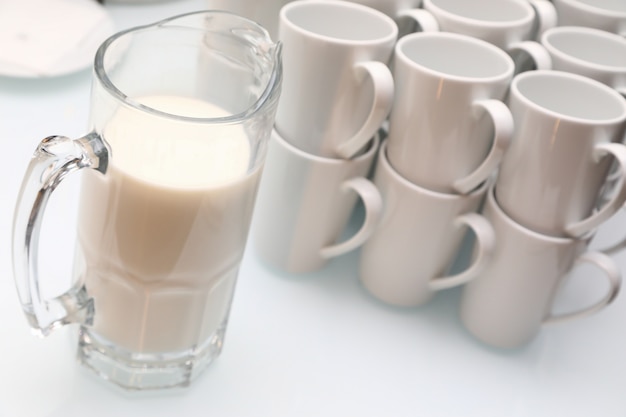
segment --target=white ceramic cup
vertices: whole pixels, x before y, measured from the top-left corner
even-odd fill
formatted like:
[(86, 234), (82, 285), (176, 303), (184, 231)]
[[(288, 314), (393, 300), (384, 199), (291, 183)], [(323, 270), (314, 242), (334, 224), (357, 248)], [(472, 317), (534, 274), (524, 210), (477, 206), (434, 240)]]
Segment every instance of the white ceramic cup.
[(531, 56), (538, 69), (546, 69), (548, 62), (546, 53), (535, 40), (542, 33), (549, 28), (556, 26), (556, 11), (549, 1), (541, 0), (423, 0), (422, 9), (409, 9), (401, 11), (398, 15), (415, 20), (420, 29), (424, 31), (441, 31), (458, 33), (484, 40), (497, 46), (516, 57)]
[[(618, 293), (621, 282), (620, 270), (610, 257), (598, 252), (586, 252), (587, 239), (558, 238), (539, 234), (520, 225), (507, 216), (497, 203), (492, 189), (488, 195), (483, 213), (493, 227), (497, 244), (490, 262), (481, 274), (464, 287), (460, 305), (460, 316), (464, 325), (471, 334), (488, 345), (504, 348), (512, 348), (526, 344), (535, 337), (544, 323), (558, 322), (588, 316), (600, 310), (612, 302)], [(609, 287), (606, 296), (592, 305), (577, 311), (561, 315), (552, 315), (553, 302), (560, 287), (572, 268), (578, 263), (591, 263), (598, 267), (608, 281)], [(597, 275), (589, 279), (598, 279)]]
[(293, 0), (207, 0), (207, 9), (212, 10), (225, 10), (255, 21), (267, 30), (272, 39), (276, 40), (278, 32), (279, 11), (284, 5)]
[[(554, 236), (579, 237), (594, 229), (614, 214), (626, 201), (626, 147), (619, 143), (624, 136), (626, 116), (626, 100), (610, 87), (583, 76), (559, 71), (530, 71), (516, 76), (511, 83), (509, 105), (515, 121), (515, 135), (501, 162), (496, 185), (496, 197), (500, 205), (509, 216), (522, 225), (538, 232)], [(601, 190), (607, 179), (607, 172), (615, 160), (617, 181), (612, 197), (599, 208), (595, 207)]]
[(380, 11), (394, 19), (398, 25), (399, 29), (399, 37), (415, 31), (415, 20), (411, 18), (408, 19), (403, 16), (405, 11), (420, 7), (422, 0), (340, 0), (343, 1), (348, 1), (364, 5)]
[(580, 26), (591, 27), (624, 36), (626, 36), (626, 3), (622, 0), (551, 0), (557, 12), (559, 26)]
[(394, 19), (396, 19), (402, 11), (417, 8), (422, 4), (422, 0), (344, 0), (349, 2), (358, 3), (373, 8), (382, 12)]
[(579, 74), (599, 81), (617, 90), (622, 95), (626, 96), (626, 38), (603, 30), (576, 26), (560, 26), (547, 30), (541, 37), (541, 43), (550, 55), (552, 69)]
[[(464, 284), (477, 276), (487, 264), (495, 243), (492, 228), (482, 216), (476, 213), (488, 189), (488, 181), (467, 195), (438, 193), (412, 184), (395, 171), (386, 156), (384, 143), (379, 155), (374, 181), (383, 198), (384, 206), (381, 222), (361, 249), (359, 267), (359, 276), (363, 285), (372, 295), (386, 303), (398, 306), (418, 306), (430, 300), (436, 291)], [(477, 255), (472, 264), (463, 271), (453, 275), (448, 275), (468, 227), (475, 235)]]
[[(258, 256), (266, 263), (280, 270), (291, 273), (302, 273), (314, 271), (323, 267), (329, 259), (346, 253), (360, 246), (371, 234), (378, 222), (382, 208), (381, 197), (375, 186), (366, 178), (373, 163), (380, 141), (376, 136), (366, 152), (351, 160), (326, 158), (306, 153), (292, 145), (274, 131), (270, 144), (255, 211), (252, 234)], [(366, 217), (358, 231), (345, 240), (338, 242), (351, 215), (358, 198), (363, 202)]]
[(446, 193), (468, 193), (488, 178), (496, 169), (513, 133), (513, 119), (506, 105), (502, 102), (514, 73), (514, 63), (506, 53), (492, 44), (463, 35), (442, 32), (428, 33), (421, 32), (405, 36), (397, 42), (394, 57), (394, 77), (396, 84), (396, 92), (389, 122), (388, 157), (391, 164), (399, 173), (410, 181), (423, 187)]
[(385, 14), (363, 5), (340, 1), (309, 0), (292, 2), (282, 8), (280, 15), (279, 38), (283, 44), (283, 64), (284, 74), (282, 90), (275, 126), (277, 131), (283, 138), (302, 150), (311, 154), (332, 158), (350, 158), (364, 148), (386, 119), (392, 105), (394, 88), (393, 78), (386, 64), (390, 59), (398, 32), (396, 23)]

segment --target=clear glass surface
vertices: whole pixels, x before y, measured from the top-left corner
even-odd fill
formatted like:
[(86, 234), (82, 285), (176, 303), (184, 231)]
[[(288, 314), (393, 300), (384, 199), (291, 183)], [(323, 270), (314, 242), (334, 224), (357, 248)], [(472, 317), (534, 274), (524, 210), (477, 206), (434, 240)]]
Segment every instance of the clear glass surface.
[[(96, 54), (90, 109), (90, 134), (77, 140), (52, 136), (42, 142), (26, 174), (16, 212), (14, 232), (14, 272), (23, 308), (33, 329), (46, 336), (52, 329), (68, 323), (80, 323), (79, 360), (107, 380), (130, 390), (156, 389), (185, 386), (221, 352), (239, 267), (242, 258), (280, 89), (280, 45), (273, 44), (265, 30), (249, 20), (224, 12), (201, 12), (179, 16), (151, 25), (122, 32), (105, 41)], [(85, 168), (82, 173), (73, 286), (66, 294), (50, 300), (42, 299), (36, 263), (39, 226), (49, 196), (66, 175)]]

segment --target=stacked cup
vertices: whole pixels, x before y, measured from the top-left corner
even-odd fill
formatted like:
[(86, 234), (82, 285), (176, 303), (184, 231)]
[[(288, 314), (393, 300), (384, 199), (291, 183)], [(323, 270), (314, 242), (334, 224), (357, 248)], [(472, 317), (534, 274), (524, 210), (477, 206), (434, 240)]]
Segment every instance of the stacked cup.
[(559, 26), (578, 26), (589, 27), (617, 34), (622, 36), (626, 36), (626, 2), (618, 0), (614, 1), (567, 0), (552, 0), (558, 15)]
[[(290, 2), (280, 11), (279, 38), (284, 47), (284, 73), (283, 90), (257, 204), (253, 234), (258, 254), (268, 264), (292, 274), (319, 270), (329, 259), (362, 246), (358, 275), (365, 288), (377, 299), (396, 306), (418, 306), (428, 301), (438, 290), (466, 284), (461, 301), (461, 321), (472, 335), (491, 346), (514, 347), (532, 340), (544, 323), (586, 316), (608, 305), (620, 290), (620, 271), (607, 255), (587, 250), (595, 229), (616, 212), (626, 201), (626, 147), (620, 143), (626, 130), (626, 101), (613, 89), (622, 86), (623, 72), (599, 68), (593, 60), (622, 62), (585, 42), (574, 46), (583, 35), (590, 39), (600, 35), (582, 29), (557, 28), (554, 4), (544, 0), (481, 0), (482, 7), (469, 7), (461, 0), (424, 0), (423, 8), (415, 9), (413, 0), (387, 2), (383, 13), (376, 0), (343, 1), (311, 0)], [(579, 263), (592, 263), (609, 282), (607, 295), (592, 305), (569, 314), (554, 316), (550, 309), (564, 277)], [(450, 272), (468, 229), (474, 236), (474, 256), (464, 270)], [(366, 214), (362, 225), (352, 236), (341, 241), (344, 228), (359, 198)], [(421, 31), (398, 39), (396, 20), (411, 16)], [(377, 133), (389, 114), (388, 137), (381, 147)], [(531, 71), (516, 58), (521, 51), (539, 71)], [(583, 57), (564, 58), (571, 49), (582, 50)], [(618, 50), (623, 47), (615, 38), (602, 41)], [(367, 173), (377, 157), (376, 169), (371, 183)], [(581, 0), (561, 0), (555, 4), (576, 3)], [(386, 65), (393, 57), (393, 76)], [(611, 182), (611, 195), (601, 192)], [(578, 72), (583, 76), (541, 68)]]
[[(389, 136), (380, 153), (374, 180), (382, 196), (384, 207), (381, 223), (362, 248), (359, 269), (360, 280), (370, 293), (386, 303), (401, 306), (417, 306), (429, 300), (436, 291), (465, 283), (476, 277), (488, 263), (494, 244), (492, 228), (478, 212), (493, 176), (513, 133), (513, 119), (506, 105), (502, 102), (514, 73), (514, 61), (503, 51), (490, 43), (464, 35), (440, 32), (410, 34), (400, 39), (395, 48), (394, 61), (395, 98), (389, 121)], [(469, 267), (451, 276), (450, 269), (468, 228), (474, 233), (478, 255)]]
[(532, 68), (547, 69), (549, 65), (547, 54), (535, 41), (544, 31), (557, 25), (557, 16), (555, 8), (550, 1), (542, 0), (426, 0), (421, 1), (407, 0), (351, 0), (378, 8), (393, 17), (403, 29), (403, 33), (407, 32), (406, 28), (412, 22), (415, 30), (429, 32), (438, 31), (462, 34), (489, 42), (508, 52), (516, 61), (517, 72)]
[[(620, 287), (620, 271), (607, 255), (588, 251), (587, 247), (594, 230), (622, 206), (626, 197), (626, 147), (620, 142), (624, 135), (626, 116), (626, 101), (616, 91), (601, 83), (583, 76), (559, 71), (531, 71), (516, 76), (512, 81), (509, 98), (509, 106), (515, 122), (515, 135), (502, 161), (496, 183), (489, 192), (484, 213), (494, 228), (497, 243), (492, 260), (480, 276), (465, 287), (461, 302), (461, 318), (468, 331), (487, 344), (500, 347), (515, 347), (530, 341), (544, 323), (585, 316), (602, 308), (613, 300)], [(607, 295), (594, 305), (566, 315), (556, 316), (552, 314), (552, 305), (563, 279), (574, 265), (582, 262), (590, 263), (598, 267), (609, 281)], [(613, 195), (605, 200), (599, 198), (611, 164), (615, 166), (617, 181)]]
[[(345, 2), (312, 0), (291, 2), (281, 8), (279, 20), (279, 38), (283, 46), (283, 77), (282, 92), (256, 208), (253, 234), (258, 255), (268, 264), (286, 272), (303, 273), (320, 269), (331, 258), (345, 253), (361, 245), (368, 237), (378, 222), (381, 206), (380, 194), (367, 177), (378, 150), (377, 132), (388, 116), (393, 100), (394, 82), (387, 64), (391, 56), (398, 32), (396, 23), (385, 14), (366, 6)], [(339, 242), (359, 197), (365, 208), (365, 222), (354, 235)]]

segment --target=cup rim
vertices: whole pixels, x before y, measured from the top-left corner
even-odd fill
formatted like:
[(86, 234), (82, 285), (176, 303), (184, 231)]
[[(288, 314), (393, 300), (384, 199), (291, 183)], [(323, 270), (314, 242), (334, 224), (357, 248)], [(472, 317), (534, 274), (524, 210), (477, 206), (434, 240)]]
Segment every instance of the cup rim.
[(494, 181), (494, 177), (492, 175), (468, 194), (446, 193), (428, 189), (420, 186), (408, 180), (395, 170), (389, 161), (387, 154), (387, 141), (385, 141), (380, 145), (379, 160), (386, 172), (390, 175), (402, 186), (414, 192), (426, 195), (433, 198), (452, 201), (457, 200), (473, 199), (485, 194), (485, 193)]
[(506, 223), (511, 228), (522, 234), (534, 239), (561, 245), (566, 245), (587, 240), (595, 234), (596, 230), (591, 230), (581, 237), (577, 238), (572, 237), (548, 235), (530, 229), (514, 220), (504, 211), (499, 203), (498, 203), (496, 194), (497, 192), (496, 185), (494, 182), (487, 192), (485, 207), (489, 206), (496, 214), (500, 222)]
[(626, 65), (617, 66), (602, 64), (582, 59), (576, 56), (564, 52), (555, 46), (551, 41), (551, 37), (563, 34), (582, 34), (586, 36), (605, 39), (609, 42), (618, 43), (622, 44), (624, 51), (626, 51), (626, 38), (616, 34), (599, 29), (579, 26), (558, 26), (549, 29), (544, 32), (541, 37), (541, 44), (552, 54), (556, 55), (561, 59), (583, 65), (587, 67), (615, 73), (626, 72)]
[[(535, 111), (546, 114), (554, 118), (572, 123), (583, 124), (592, 124), (596, 126), (610, 125), (623, 123), (626, 119), (626, 99), (614, 89), (600, 82), (585, 76), (580, 75), (563, 71), (551, 70), (534, 70), (524, 72), (515, 76), (512, 81), (510, 87), (510, 97), (515, 96), (527, 106)], [(577, 82), (586, 84), (592, 86), (611, 98), (621, 110), (619, 115), (612, 117), (599, 119), (583, 118), (557, 112), (538, 104), (521, 92), (518, 84), (529, 78), (553, 78), (568, 78)]]
[[(515, 65), (511, 57), (504, 51), (500, 48), (483, 40), (465, 35), (448, 32), (416, 32), (402, 37), (396, 44), (395, 49), (395, 57), (411, 67), (427, 74), (431, 76), (461, 83), (494, 83), (511, 80), (515, 70)], [(503, 61), (507, 69), (499, 74), (488, 76), (472, 76), (452, 74), (437, 70), (425, 65), (410, 58), (403, 50), (406, 44), (418, 42), (430, 39), (451, 39), (455, 42), (459, 43), (472, 44), (485, 49)]]
[(423, 5), (424, 9), (429, 10), (429, 8), (435, 9), (441, 14), (447, 18), (462, 22), (489, 28), (504, 28), (512, 25), (513, 24), (523, 24), (531, 21), (535, 18), (536, 13), (530, 3), (524, 1), (514, 0), (506, 0), (510, 2), (518, 5), (529, 12), (523, 18), (511, 20), (494, 21), (482, 20), (456, 14), (442, 8), (434, 3), (438, 0), (423, 0)]
[(560, 2), (577, 8), (586, 12), (604, 16), (609, 17), (626, 18), (626, 11), (622, 12), (618, 10), (614, 10), (603, 8), (593, 5), (587, 3), (579, 0), (553, 0), (556, 2)]
[(370, 140), (368, 146), (367, 151), (350, 159), (333, 158), (312, 154), (304, 151), (290, 143), (277, 131), (276, 127), (273, 127), (271, 134), (272, 138), (284, 148), (288, 151), (303, 159), (319, 164), (334, 165), (338, 165), (352, 163), (359, 163), (373, 157), (373, 155), (378, 149), (380, 145), (380, 133), (376, 132), (374, 136)]
[[(283, 23), (289, 26), (290, 29), (302, 35), (319, 40), (329, 44), (338, 45), (356, 46), (369, 45), (378, 45), (393, 44), (397, 40), (399, 30), (395, 21), (390, 17), (376, 9), (357, 3), (346, 1), (318, 0), (308, 0), (306, 1), (293, 1), (286, 4), (282, 7), (279, 13), (279, 24)], [(371, 16), (376, 16), (379, 20), (387, 25), (389, 30), (387, 34), (378, 38), (364, 39), (346, 39), (334, 37), (322, 34), (305, 29), (295, 23), (286, 16), (292, 9), (311, 8), (319, 7), (321, 5), (334, 8), (354, 10), (369, 14)]]

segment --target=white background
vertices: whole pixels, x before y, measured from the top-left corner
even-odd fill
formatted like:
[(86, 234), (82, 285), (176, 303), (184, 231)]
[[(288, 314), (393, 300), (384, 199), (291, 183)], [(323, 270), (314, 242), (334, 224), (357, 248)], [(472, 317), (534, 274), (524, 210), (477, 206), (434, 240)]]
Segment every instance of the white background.
[[(515, 416), (626, 417), (626, 293), (621, 294), (612, 306), (592, 317), (574, 322), (545, 327), (539, 337), (526, 347), (510, 351), (495, 350), (478, 343), (462, 327), (457, 316), (461, 289), (442, 292), (426, 306), (413, 309), (390, 308), (376, 301), (359, 285), (357, 273), (358, 251), (330, 263), (323, 271), (305, 276), (290, 276), (264, 267), (250, 245), (244, 259), (222, 356), (187, 391), (131, 396), (117, 391), (78, 366), (74, 360), (75, 341), (72, 329), (63, 329), (44, 340), (31, 336), (17, 300), (11, 273), (10, 240), (13, 209), (21, 178), (32, 152), (43, 137), (57, 133), (74, 137), (84, 134), (89, 107), (90, 71), (49, 79), (16, 79), (0, 76), (0, 378), (0, 416), (14, 417), (143, 416), (368, 416)], [(42, 276), (53, 287), (62, 288), (69, 274), (73, 249), (77, 179), (71, 179), (57, 190), (50, 204), (42, 238)], [(206, 7), (203, 0), (188, 0), (132, 6), (119, 4), (107, 6), (119, 30)], [(592, 302), (606, 287), (591, 268), (578, 271), (558, 301), (556, 309), (567, 310)], [(595, 245), (613, 240), (626, 233), (626, 214), (622, 213), (601, 229)], [(626, 271), (626, 254), (614, 257)]]

